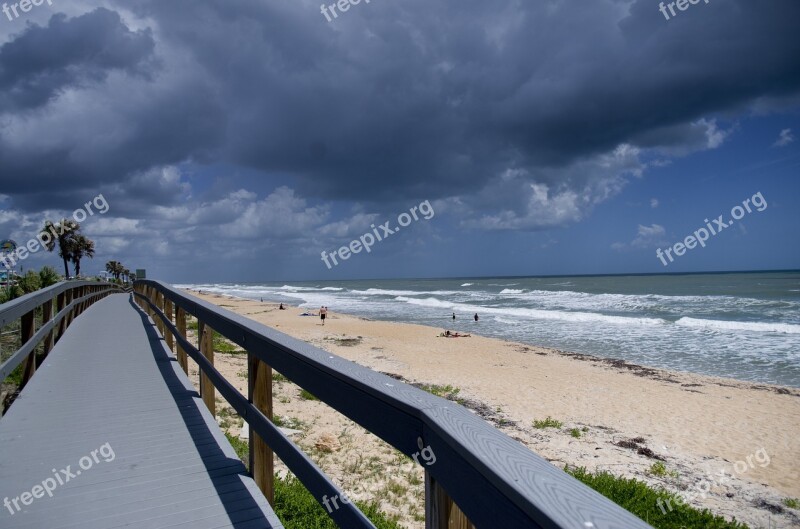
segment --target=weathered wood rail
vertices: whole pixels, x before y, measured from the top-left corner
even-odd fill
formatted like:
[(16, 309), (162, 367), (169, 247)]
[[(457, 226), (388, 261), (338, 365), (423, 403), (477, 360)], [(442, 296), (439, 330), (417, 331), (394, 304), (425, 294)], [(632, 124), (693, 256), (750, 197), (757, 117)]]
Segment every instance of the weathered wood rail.
[[(6, 379), (20, 364), (24, 364), (20, 391), (35, 374), (37, 363), (43, 360), (74, 319), (95, 302), (112, 292), (122, 292), (121, 288), (114, 284), (91, 281), (65, 281), (37, 291), (0, 305), (0, 329), (20, 319), (20, 336), (21, 346), (5, 361), (0, 366), (0, 382)], [(36, 330), (36, 313), (41, 308), (41, 326)], [(43, 354), (38, 357), (34, 353), (38, 344), (43, 344)]]
[[(135, 282), (134, 293), (137, 302), (152, 317), (184, 371), (188, 373), (187, 357), (193, 358), (200, 370), (200, 394), (211, 413), (215, 413), (215, 390), (219, 392), (250, 426), (250, 469), (259, 487), (272, 504), (273, 492), (273, 450), (322, 505), (325, 498), (343, 497), (340, 489), (272, 423), (272, 368), (411, 458), (425, 448), (435, 454), (436, 463), (425, 467), (426, 525), (428, 529), (461, 528), (549, 528), (644, 529), (650, 526), (557, 468), (461, 406), (302, 342), (237, 314), (198, 299), (159, 281), (142, 280)], [(244, 396), (214, 368), (213, 333), (217, 332), (248, 352), (248, 396)], [(340, 503), (329, 515), (342, 528), (373, 528), (372, 523), (351, 503)], [(186, 315), (193, 315), (198, 321), (198, 346), (191, 344), (186, 337)]]

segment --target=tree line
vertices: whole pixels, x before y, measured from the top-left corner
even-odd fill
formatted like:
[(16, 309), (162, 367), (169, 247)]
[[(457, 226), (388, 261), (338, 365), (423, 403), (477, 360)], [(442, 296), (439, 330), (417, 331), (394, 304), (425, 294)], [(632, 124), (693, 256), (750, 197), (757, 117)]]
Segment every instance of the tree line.
[[(63, 218), (59, 221), (46, 220), (39, 234), (44, 248), (49, 252), (58, 251), (58, 255), (62, 260), (64, 268), (64, 278), (81, 277), (81, 261), (86, 258), (92, 259), (95, 254), (95, 243), (81, 232), (81, 227), (79, 223), (71, 219)], [(63, 279), (52, 266), (45, 266), (38, 272), (32, 270), (12, 281), (10, 270), (7, 279), (7, 288), (0, 290), (0, 303), (4, 302), (52, 285)], [(119, 261), (113, 260), (106, 263), (105, 270), (118, 282), (127, 282), (135, 280), (135, 275)], [(74, 264), (74, 276), (70, 274), (70, 263)]]

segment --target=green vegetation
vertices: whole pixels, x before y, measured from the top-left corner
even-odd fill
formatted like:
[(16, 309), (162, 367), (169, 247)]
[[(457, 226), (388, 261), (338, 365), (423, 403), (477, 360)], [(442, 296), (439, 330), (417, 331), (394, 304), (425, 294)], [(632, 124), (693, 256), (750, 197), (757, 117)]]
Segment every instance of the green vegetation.
[(273, 371), (273, 381), (274, 383), (278, 383), (287, 382), (288, 380), (286, 377), (276, 371)]
[(41, 281), (39, 273), (32, 270), (29, 270), (26, 274), (18, 279), (17, 284), (26, 294), (34, 292), (41, 288)]
[[(281, 478), (276, 475), (275, 482), (275, 512), (283, 522), (285, 529), (336, 529), (337, 527), (324, 509), (296, 477), (292, 476)], [(379, 529), (402, 529), (404, 528), (382, 513), (376, 504), (356, 501), (356, 505), (373, 523)], [(249, 456), (249, 448), (248, 443), (236, 437), (226, 433), (226, 437), (242, 461), (247, 467)]]
[(564, 425), (562, 422), (552, 418), (549, 415), (546, 419), (542, 420), (533, 420), (533, 427), (537, 429), (554, 428), (560, 428)]
[(580, 430), (576, 428), (572, 428), (570, 431), (571, 436), (574, 438), (580, 438), (581, 436), (581, 432)]
[(39, 272), (40, 280), (41, 284), (41, 288), (45, 288), (53, 285), (61, 281), (61, 277), (53, 267), (45, 265)]
[(308, 428), (308, 424), (301, 420), (293, 417), (283, 417), (279, 415), (274, 415), (272, 421), (275, 426), (298, 430), (304, 430)]
[(246, 351), (239, 348), (236, 345), (229, 341), (221, 335), (215, 332), (213, 335), (213, 348), (215, 352), (227, 354), (246, 354)]
[(225, 436), (235, 451), (240, 460), (244, 463), (246, 467), (249, 467), (249, 443), (240, 439), (238, 436), (234, 436), (226, 432), (225, 431)]
[(0, 288), (0, 303), (4, 303), (30, 293), (57, 283), (63, 279), (51, 266), (44, 266), (38, 273), (34, 270), (30, 270), (23, 276), (17, 276), (16, 282), (10, 287), (4, 287)]
[(305, 389), (301, 389), (300, 396), (303, 400), (310, 400), (314, 401), (315, 400), (319, 400), (319, 399)]
[(450, 385), (422, 384), (414, 384), (419, 388), (432, 394), (458, 403), (463, 405), (465, 403), (465, 399), (459, 398), (457, 396), (460, 391), (460, 388)]
[[(286, 529), (336, 529), (337, 525), (329, 517), (326, 509), (321, 506), (296, 477), (290, 476), (284, 479), (276, 478), (275, 485), (275, 511), (283, 523)], [(356, 505), (372, 522), (379, 529), (403, 529), (400, 525), (381, 512), (376, 504), (356, 501)]]
[[(571, 468), (566, 467), (565, 471), (577, 479), (648, 523), (657, 529), (680, 529), (688, 527), (701, 527), (709, 529), (747, 529), (747, 526), (738, 522), (728, 522), (723, 517), (714, 515), (708, 510), (698, 510), (686, 505), (674, 495), (662, 490), (656, 490), (635, 479), (628, 479), (614, 476), (606, 472), (591, 474), (584, 468)], [(663, 508), (659, 507), (659, 501)]]
[(668, 476), (672, 477), (677, 478), (679, 474), (677, 471), (668, 471), (664, 463), (659, 461), (653, 464), (649, 469), (649, 473), (655, 476), (662, 477)]
[(783, 504), (787, 507), (794, 509), (800, 509), (800, 499), (794, 498), (786, 498), (783, 500)]

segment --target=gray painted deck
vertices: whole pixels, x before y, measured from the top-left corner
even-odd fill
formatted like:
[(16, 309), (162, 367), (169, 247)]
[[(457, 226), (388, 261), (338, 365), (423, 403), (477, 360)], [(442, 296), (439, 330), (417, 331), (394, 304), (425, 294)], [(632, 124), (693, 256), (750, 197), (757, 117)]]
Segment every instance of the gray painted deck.
[[(149, 528), (281, 528), (282, 526), (191, 385), (155, 331), (150, 320), (137, 311), (127, 294), (114, 294), (92, 306), (72, 324), (5, 417), (0, 420), (0, 503), (8, 497), (10, 507), (0, 504), (0, 528), (109, 528), (124, 527)], [(56, 482), (53, 468), (63, 482), (67, 465), (75, 476), (62, 484), (57, 484), (50, 497), (36, 486), (46, 482), (51, 489)], [(41, 498), (25, 497), (31, 505), (23, 506), (22, 493), (43, 494)], [(90, 457), (105, 444), (111, 448), (95, 453), (99, 463)], [(17, 498), (21, 509), (18, 513), (12, 502)]]

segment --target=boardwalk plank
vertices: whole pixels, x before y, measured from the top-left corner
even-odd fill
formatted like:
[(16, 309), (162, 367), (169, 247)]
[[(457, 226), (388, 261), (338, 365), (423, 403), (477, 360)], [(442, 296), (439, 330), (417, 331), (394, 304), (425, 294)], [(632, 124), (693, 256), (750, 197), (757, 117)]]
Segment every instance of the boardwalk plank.
[[(0, 424), (0, 501), (17, 499), (21, 511), (0, 505), (0, 527), (11, 529), (140, 527), (145, 528), (189, 527), (202, 529), (231, 528), (281, 528), (282, 526), (198, 396), (147, 320), (134, 308), (128, 295), (117, 293), (92, 306), (72, 324)], [(28, 506), (23, 505), (21, 495), (58, 473), (69, 465), (74, 476)], [(91, 458), (92, 451), (111, 446), (104, 454), (96, 452), (98, 462)]]

